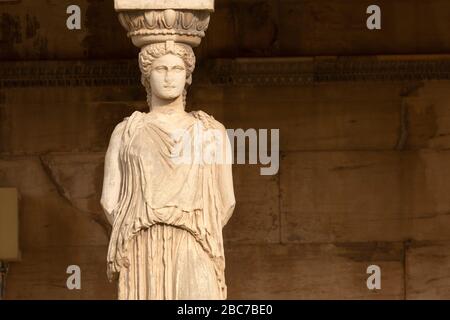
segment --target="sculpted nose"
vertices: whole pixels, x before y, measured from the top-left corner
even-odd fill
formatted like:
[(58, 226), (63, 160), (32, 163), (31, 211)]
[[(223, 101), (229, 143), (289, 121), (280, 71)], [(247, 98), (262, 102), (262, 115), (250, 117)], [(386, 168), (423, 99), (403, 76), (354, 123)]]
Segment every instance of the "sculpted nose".
[(165, 76), (165, 82), (169, 84), (171, 84), (173, 81), (173, 76), (172, 72), (168, 71), (166, 71)]

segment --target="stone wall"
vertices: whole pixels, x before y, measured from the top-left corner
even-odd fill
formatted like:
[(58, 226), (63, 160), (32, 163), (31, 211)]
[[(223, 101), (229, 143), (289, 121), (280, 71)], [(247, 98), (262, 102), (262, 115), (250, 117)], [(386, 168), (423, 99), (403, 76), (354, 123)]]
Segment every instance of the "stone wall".
[[(366, 29), (366, 8), (375, 1), (367, 0), (215, 0), (216, 10), (211, 21), (208, 33), (197, 53), (202, 58), (296, 56), (336, 55), (403, 54), (428, 54), (449, 53), (450, 47), (450, 3), (446, 0), (379, 0), (375, 3), (382, 8), (382, 29), (372, 32)], [(0, 4), (0, 59), (16, 60), (63, 59), (135, 58), (137, 51), (132, 45), (119, 23), (113, 8), (113, 0), (61, 0), (55, 1), (35, 0), (31, 1), (14, 0)], [(82, 29), (74, 31), (66, 29), (66, 8), (73, 4), (79, 5), (82, 13)]]
[[(225, 229), (229, 298), (384, 298), (388, 299), (450, 297), (448, 253), (450, 228), (450, 204), (447, 193), (450, 170), (449, 136), (450, 124), (449, 80), (383, 81), (366, 81), (314, 82), (292, 85), (213, 85), (201, 80), (192, 87), (189, 98), (190, 110), (202, 109), (212, 114), (229, 128), (280, 128), (281, 166), (277, 176), (261, 176), (258, 165), (235, 165), (233, 170), (237, 205), (234, 215)], [(21, 194), (21, 245), (24, 260), (12, 264), (7, 285), (7, 299), (46, 298), (73, 299), (115, 298), (115, 286), (106, 281), (105, 258), (110, 230), (99, 205), (105, 148), (114, 125), (134, 110), (145, 110), (144, 90), (132, 83), (121, 85), (38, 86), (14, 87), (2, 87), (0, 186), (16, 186)], [(71, 263), (82, 267), (82, 291), (70, 291), (65, 288), (66, 269)], [(371, 263), (382, 267), (382, 291), (369, 291), (366, 287), (366, 269)], [(53, 63), (56, 69), (68, 63)], [(199, 69), (199, 79), (205, 73)]]
[[(261, 177), (258, 165), (233, 165), (237, 206), (233, 217), (225, 228), (226, 274), (230, 299), (410, 299), (429, 298), (450, 299), (450, 201), (448, 195), (450, 175), (450, 73), (448, 56), (338, 58), (267, 59), (213, 60), (205, 58), (270, 57), (309, 55), (435, 53), (448, 52), (450, 41), (447, 1), (378, 1), (387, 7), (386, 30), (369, 36), (360, 29), (362, 23), (354, 8), (365, 11), (368, 1), (223, 1), (218, 2), (208, 37), (198, 52), (201, 62), (189, 95), (189, 110), (201, 109), (212, 114), (228, 128), (280, 129), (281, 158), (279, 174)], [(87, 27), (75, 34), (78, 41), (68, 43), (65, 39), (74, 34), (57, 28), (65, 19), (66, 1), (53, 2), (45, 11), (39, 1), (23, 2), (21, 10), (13, 4), (0, 4), (2, 39), (0, 49), (0, 187), (18, 187), (20, 194), (20, 239), (22, 261), (11, 264), (6, 290), (6, 299), (115, 299), (117, 288), (106, 280), (106, 254), (110, 228), (99, 205), (105, 148), (115, 124), (136, 110), (146, 110), (144, 89), (139, 86), (135, 61), (117, 59), (135, 57), (135, 52), (116, 20), (110, 1), (82, 0)], [(369, 291), (366, 286), (366, 268), (374, 263), (382, 269), (382, 290)], [(75, 264), (82, 269), (82, 290), (66, 289), (66, 267)], [(267, 22), (255, 38), (249, 35), (261, 25), (258, 19)], [(290, 33), (300, 29), (298, 41), (292, 41)], [(30, 63), (5, 60), (48, 60)], [(236, 22), (233, 29), (226, 28), (230, 19)]]

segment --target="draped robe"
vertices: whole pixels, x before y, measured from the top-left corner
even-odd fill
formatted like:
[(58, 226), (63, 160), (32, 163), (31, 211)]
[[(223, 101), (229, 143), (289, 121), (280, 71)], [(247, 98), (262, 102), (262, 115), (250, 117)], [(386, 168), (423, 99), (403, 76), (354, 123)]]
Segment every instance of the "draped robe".
[[(229, 141), (224, 126), (202, 111), (190, 113), (177, 121), (176, 128), (187, 131), (193, 147), (209, 145), (209, 150), (222, 156), (214, 163), (205, 163), (204, 161), (174, 162), (174, 152), (180, 145), (180, 141), (173, 133), (173, 127), (167, 125), (151, 112), (147, 114), (136, 111), (122, 122), (123, 130), (119, 152), (119, 162), (121, 175), (120, 192), (116, 207), (112, 210), (113, 228), (108, 251), (108, 275), (110, 279), (118, 278), (119, 299), (226, 299), (227, 291), (224, 274), (225, 264), (222, 230), (232, 214), (235, 204), (230, 157), (231, 153)], [(214, 144), (215, 138), (195, 140), (195, 132), (205, 132), (210, 129), (214, 129), (224, 137), (222, 145)]]

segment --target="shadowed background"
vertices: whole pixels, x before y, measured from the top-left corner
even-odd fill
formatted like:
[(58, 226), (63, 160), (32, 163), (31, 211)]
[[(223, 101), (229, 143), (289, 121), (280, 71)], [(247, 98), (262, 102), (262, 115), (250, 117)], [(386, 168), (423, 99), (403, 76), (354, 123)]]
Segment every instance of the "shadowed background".
[[(197, 49), (198, 65), (188, 99), (188, 111), (200, 109), (212, 114), (228, 128), (280, 129), (280, 172), (274, 176), (260, 176), (258, 165), (234, 165), (233, 170), (237, 205), (234, 215), (224, 230), (229, 299), (385, 299), (450, 298), (450, 55), (450, 3), (445, 0), (421, 0), (376, 1), (382, 10), (382, 31), (369, 31), (366, 27), (366, 9), (373, 2), (362, 0), (216, 0), (216, 8), (206, 37)], [(103, 174), (103, 158), (114, 126), (135, 110), (146, 110), (144, 89), (139, 83), (137, 53), (118, 21), (112, 1), (24, 0), (0, 3), (0, 187), (17, 187), (20, 193), (20, 241), (23, 261), (11, 264), (6, 289), (6, 299), (115, 299), (116, 288), (106, 280), (106, 254), (110, 229), (99, 204)], [(72, 4), (80, 5), (82, 13), (82, 30), (72, 32), (66, 28), (66, 7)], [(371, 291), (366, 288), (366, 268), (372, 264), (380, 265), (382, 272), (382, 290)], [(82, 290), (66, 289), (66, 268), (74, 263), (82, 269)]]

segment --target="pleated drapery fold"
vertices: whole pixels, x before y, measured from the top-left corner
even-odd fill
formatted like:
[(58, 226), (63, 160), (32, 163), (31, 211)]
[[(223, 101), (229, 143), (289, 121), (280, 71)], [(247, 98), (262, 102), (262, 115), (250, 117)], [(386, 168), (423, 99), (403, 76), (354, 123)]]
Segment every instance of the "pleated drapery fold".
[(129, 267), (122, 270), (119, 279), (119, 299), (124, 300), (186, 300), (221, 299), (219, 286), (217, 284), (214, 266), (207, 254), (190, 234), (185, 230), (168, 225), (161, 224), (142, 230), (130, 241), (129, 256)]

